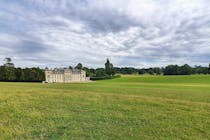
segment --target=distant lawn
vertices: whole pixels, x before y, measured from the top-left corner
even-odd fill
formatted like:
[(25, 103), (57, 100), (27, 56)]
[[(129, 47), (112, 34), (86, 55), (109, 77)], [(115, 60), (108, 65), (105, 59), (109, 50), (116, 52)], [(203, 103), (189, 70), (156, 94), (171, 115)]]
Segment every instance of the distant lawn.
[(195, 140), (202, 139), (210, 140), (210, 75), (195, 75), (193, 76), (125, 76), (119, 78), (88, 83), (62, 84), (21, 83), (0, 83), (0, 139), (75, 139), (137, 139), (191, 139)]

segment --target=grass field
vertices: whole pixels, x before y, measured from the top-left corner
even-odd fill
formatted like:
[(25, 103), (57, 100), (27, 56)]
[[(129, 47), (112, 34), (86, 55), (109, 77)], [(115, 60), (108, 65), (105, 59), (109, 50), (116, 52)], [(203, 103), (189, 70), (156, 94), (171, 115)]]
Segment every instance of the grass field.
[(0, 139), (90, 139), (168, 139), (191, 139), (196, 140), (203, 139), (210, 140), (210, 76), (196, 76), (124, 76), (121, 78), (87, 83), (61, 84), (22, 83), (0, 83)]

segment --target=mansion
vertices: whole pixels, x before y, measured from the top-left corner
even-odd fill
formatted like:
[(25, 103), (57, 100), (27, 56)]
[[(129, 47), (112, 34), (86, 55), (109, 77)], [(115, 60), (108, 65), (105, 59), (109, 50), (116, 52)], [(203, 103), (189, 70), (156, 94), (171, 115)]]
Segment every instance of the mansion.
[(46, 83), (63, 83), (78, 82), (82, 82), (89, 81), (90, 78), (88, 77), (86, 77), (86, 72), (84, 70), (74, 69), (66, 69), (68, 68), (60, 69), (47, 69), (46, 67), (45, 72), (45, 77)]

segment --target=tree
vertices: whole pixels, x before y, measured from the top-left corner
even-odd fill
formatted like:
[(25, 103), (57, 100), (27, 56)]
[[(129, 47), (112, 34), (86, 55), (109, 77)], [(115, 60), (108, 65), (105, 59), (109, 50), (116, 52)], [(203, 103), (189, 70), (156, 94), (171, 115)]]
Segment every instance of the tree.
[(93, 72), (95, 71), (91, 71), (95, 69), (90, 69), (86, 67), (83, 67), (83, 69), (86, 73), (86, 76), (89, 77), (93, 77), (95, 73)]
[(12, 63), (12, 59), (8, 57), (8, 58), (3, 59), (5, 60), (5, 62), (4, 66), (9, 67), (14, 67), (14, 64)]
[(210, 62), (209, 64), (208, 72), (210, 75)]
[(164, 71), (164, 75), (179, 75), (179, 66), (177, 65), (169, 65), (165, 67)]
[(192, 74), (192, 69), (188, 64), (184, 64), (186, 65), (181, 66), (179, 72), (180, 70), (180, 75), (188, 75)]
[(15, 77), (16, 77), (15, 81), (24, 81), (24, 74), (23, 69), (19, 68), (16, 68), (15, 71)]
[(149, 69), (148, 72), (149, 73), (147, 74), (154, 75), (154, 71), (151, 69)]
[(97, 68), (96, 71), (96, 77), (102, 77), (107, 76), (107, 75), (104, 68)]
[(6, 81), (6, 67), (4, 66), (0, 66), (0, 81)]
[(10, 58), (6, 58), (4, 59), (5, 61), (5, 65), (4, 63), (3, 70), (4, 70), (3, 73), (3, 79), (6, 81), (14, 81), (16, 79), (15, 72), (14, 64), (12, 63), (12, 59)]
[(108, 58), (105, 64), (105, 73), (110, 76), (113, 76), (115, 73), (113, 66), (112, 62), (111, 64)]
[(154, 73), (158, 74), (156, 75), (161, 75), (162, 71), (161, 68), (155, 67), (157, 68), (153, 68)]
[(143, 69), (140, 69), (138, 73), (138, 74), (142, 75), (146, 73), (147, 72)]
[(5, 67), (6, 81), (15, 81), (16, 77), (15, 76), (15, 68), (13, 67)]
[(83, 67), (81, 63), (78, 63), (76, 67), (74, 68), (78, 69), (82, 69)]
[(208, 74), (209, 72), (209, 68), (208, 67), (196, 66), (193, 68), (193, 74)]

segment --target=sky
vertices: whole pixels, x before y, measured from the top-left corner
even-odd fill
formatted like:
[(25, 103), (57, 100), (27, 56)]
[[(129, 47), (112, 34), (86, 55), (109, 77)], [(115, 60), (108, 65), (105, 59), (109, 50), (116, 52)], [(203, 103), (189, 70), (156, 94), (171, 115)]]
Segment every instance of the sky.
[(106, 59), (109, 58), (114, 65), (120, 67), (137, 67), (135, 68), (159, 67), (171, 64), (176, 64), (181, 65), (187, 63), (192, 66), (197, 65), (207, 66), (210, 61), (210, 0), (0, 0), (0, 65), (4, 63), (4, 57), (11, 57), (16, 66), (23, 67), (59, 67), (74, 66), (80, 62), (85, 66), (90, 67), (103, 67)]

